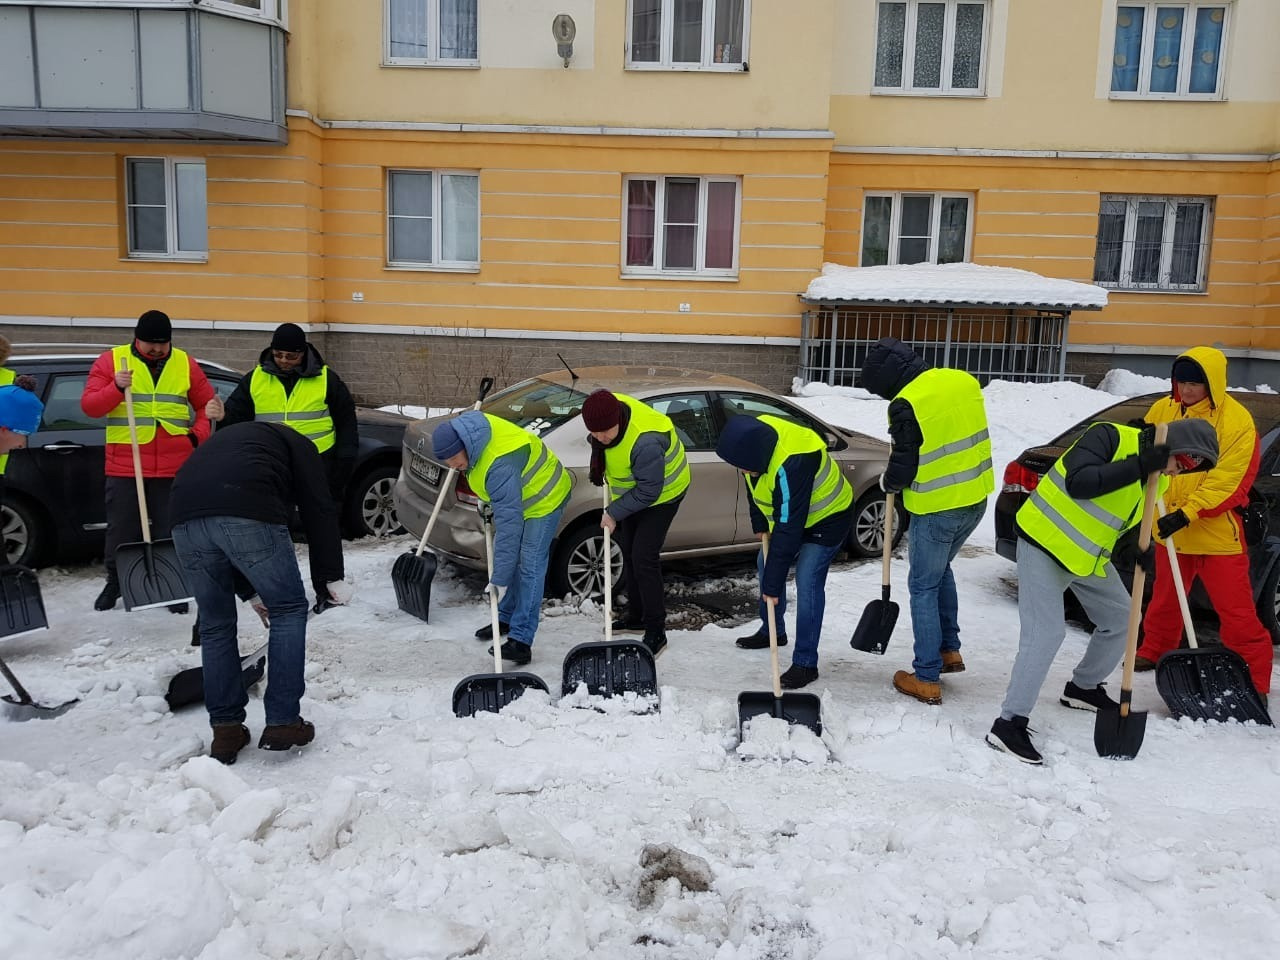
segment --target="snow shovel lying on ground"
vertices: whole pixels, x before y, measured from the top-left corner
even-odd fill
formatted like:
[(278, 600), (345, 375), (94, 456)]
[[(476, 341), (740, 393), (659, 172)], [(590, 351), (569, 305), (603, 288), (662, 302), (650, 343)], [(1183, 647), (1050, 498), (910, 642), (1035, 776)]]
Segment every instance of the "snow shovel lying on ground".
[[(439, 563), (433, 553), (424, 552), (429, 538), (441, 509), (446, 493), (452, 486), (457, 470), (449, 469), (438, 487), (437, 497), (428, 521), (416, 550), (404, 553), (393, 563), (392, 578), (399, 608), (427, 623), (429, 615), (431, 585)], [(494, 382), (492, 378), (484, 377), (481, 382), (477, 397), (472, 409), (477, 411)]]
[(183, 603), (194, 600), (185, 583), (173, 539), (152, 540), (147, 507), (132, 392), (131, 386), (124, 391), (139, 509), (140, 524), (143, 538), (141, 542), (122, 544), (117, 548), (115, 557), (121, 593), (126, 611), (130, 611)]
[[(739, 692), (738, 703), (740, 737), (745, 736), (745, 724), (756, 716), (768, 716), (785, 720), (791, 724), (802, 724), (820, 736), (822, 731), (820, 698), (815, 694), (799, 692), (782, 692), (778, 659), (776, 604), (766, 602), (770, 645), (770, 659), (772, 675), (772, 692)], [(767, 533), (762, 539), (762, 548), (767, 557), (768, 539)]]
[[(164, 698), (172, 711), (203, 702), (204, 696), (202, 667), (195, 667), (181, 671), (171, 679)], [(242, 681), (246, 690), (261, 681), (265, 673), (268, 644), (264, 642), (260, 647), (241, 658)]]
[[(608, 698), (632, 692), (642, 696), (658, 696), (658, 688), (655, 662), (651, 651), (638, 641), (612, 641), (612, 544), (609, 529), (604, 529), (603, 561), (604, 641), (578, 644), (569, 651), (564, 660), (562, 678), (562, 696), (572, 693), (579, 683), (585, 683), (589, 694)], [(608, 485), (602, 488), (606, 509), (608, 504)]]
[[(1261, 725), (1272, 725), (1271, 719), (1253, 683), (1246, 663), (1238, 653), (1224, 647), (1200, 647), (1197, 641), (1175, 548), (1170, 536), (1165, 543), (1190, 649), (1169, 651), (1160, 657), (1156, 671), (1156, 688), (1176, 719), (1187, 715), (1194, 720), (1252, 720)], [(1160, 502), (1160, 513), (1165, 513), (1164, 503)]]
[[(529, 689), (534, 689), (549, 692), (545, 682), (537, 675), (527, 672), (502, 673), (501, 642), (502, 644), (496, 591), (489, 594), (493, 637), (494, 672), (490, 674), (477, 674), (466, 677), (458, 683), (453, 692), (453, 711), (458, 718), (473, 716), (480, 712), (498, 712)], [(491, 519), (486, 517), (484, 524), (489, 576), (493, 575), (493, 527)]]
[(30, 568), (14, 564), (0, 565), (0, 638), (8, 637), (47, 628), (48, 624), (37, 576)]
[[(1132, 688), (1138, 631), (1141, 617), (1146, 575), (1145, 570), (1139, 562), (1133, 570), (1130, 604), (1119, 705), (1115, 707), (1101, 707), (1096, 714), (1094, 736), (1095, 747), (1100, 757), (1119, 759), (1134, 759), (1141, 748), (1145, 733), (1147, 712), (1132, 710)], [(1150, 543), (1161, 471), (1155, 470), (1146, 479), (1144, 505), (1138, 540), (1139, 550), (1145, 552)], [(1167, 424), (1156, 425), (1155, 444), (1165, 444)]]
[(78, 698), (56, 704), (47, 704), (34, 701), (2, 659), (0, 659), (0, 671), (14, 690), (16, 698), (7, 694), (0, 698), (5, 703), (4, 712), (10, 719), (20, 721), (35, 719), (47, 719), (56, 717), (64, 713), (79, 702)]
[(883, 536), (882, 577), (882, 598), (868, 603), (850, 641), (851, 647), (858, 650), (878, 654), (884, 653), (899, 615), (899, 604), (890, 600), (890, 566), (894, 512), (894, 493), (887, 491), (885, 499), (885, 518)]

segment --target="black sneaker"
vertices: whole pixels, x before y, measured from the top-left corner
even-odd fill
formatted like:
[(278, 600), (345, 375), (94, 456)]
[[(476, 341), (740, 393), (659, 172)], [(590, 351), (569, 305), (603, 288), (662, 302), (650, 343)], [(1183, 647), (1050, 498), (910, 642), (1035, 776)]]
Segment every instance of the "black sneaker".
[(274, 751), (283, 751), (309, 744), (314, 738), (314, 726), (300, 717), (292, 723), (281, 725), (271, 725), (265, 727), (259, 741), (259, 748)]
[(120, 596), (120, 591), (117, 582), (108, 581), (94, 602), (94, 609), (97, 611), (105, 611), (113, 609)]
[[(769, 637), (767, 631), (757, 631), (756, 633), (738, 638), (735, 642), (738, 648), (751, 650), (769, 648)], [(781, 634), (777, 635), (777, 646), (782, 647), (787, 645), (788, 641), (786, 635)]]
[(213, 736), (210, 751), (210, 756), (221, 763), (227, 765), (235, 764), (238, 753), (250, 742), (251, 737), (248, 728), (242, 724), (217, 724), (212, 726)]
[[(474, 635), (478, 640), (485, 641), (491, 641), (493, 638), (493, 630), (491, 622), (477, 630)], [(505, 636), (509, 633), (510, 625), (500, 620), (499, 625), (500, 635)]]
[(201, 639), (199, 629), (199, 621), (197, 620), (192, 626), (190, 646), (197, 647), (201, 646)]
[(781, 688), (793, 690), (802, 688), (816, 681), (819, 677), (819, 673), (816, 667), (806, 667), (793, 664), (780, 677)]
[(1042, 765), (1043, 759), (1032, 743), (1027, 730), (1028, 717), (1016, 716), (1012, 719), (997, 718), (990, 731), (984, 739), (993, 748), (1010, 754), (1022, 762), (1035, 765)]
[[(509, 639), (499, 647), (502, 660), (508, 660), (519, 666), (527, 664), (531, 661), (531, 646), (515, 640)], [(488, 650), (489, 654), (493, 655), (493, 648), (491, 645)]]
[(166, 608), (171, 614), (181, 614), (186, 615), (189, 611), (189, 604), (183, 601), (182, 603), (172, 604)]
[(632, 618), (630, 615), (623, 615), (612, 621), (612, 631), (617, 632), (636, 632), (645, 630), (643, 622)]
[(1104, 688), (1106, 684), (1100, 684), (1092, 689), (1083, 688), (1070, 681), (1066, 685), (1060, 700), (1061, 704), (1071, 708), (1096, 712), (1100, 709), (1107, 708), (1118, 708), (1119, 704), (1110, 698)]
[(665, 650), (668, 642), (664, 631), (647, 631), (642, 639), (643, 644), (655, 659)]

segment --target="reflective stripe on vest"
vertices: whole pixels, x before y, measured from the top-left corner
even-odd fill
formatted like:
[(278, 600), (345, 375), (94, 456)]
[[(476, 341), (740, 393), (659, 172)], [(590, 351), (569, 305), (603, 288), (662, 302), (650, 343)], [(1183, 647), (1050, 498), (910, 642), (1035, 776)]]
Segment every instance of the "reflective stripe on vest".
[[(16, 378), (15, 372), (7, 368), (0, 367), (0, 387), (13, 384)], [(0, 476), (4, 475), (6, 470), (9, 457), (8, 453), (0, 454)]]
[[(113, 369), (118, 371), (126, 365), (134, 372), (131, 388), (138, 442), (144, 445), (155, 439), (157, 423), (163, 427), (167, 434), (176, 436), (190, 434), (193, 417), (188, 401), (190, 386), (190, 360), (184, 351), (172, 349), (164, 366), (158, 383), (153, 382), (149, 365), (133, 356), (131, 344), (113, 348)], [(122, 400), (106, 417), (106, 443), (111, 444), (127, 444), (131, 442), (126, 403)]]
[(491, 500), (487, 488), (487, 473), (498, 457), (523, 449), (528, 450), (526, 463), (521, 472), (522, 514), (525, 520), (548, 516), (567, 499), (571, 488), (571, 477), (561, 463), (538, 436), (501, 418), (484, 413), (491, 430), (491, 438), (473, 465), (467, 470), (467, 481), (476, 495), (487, 502)]
[(804, 526), (808, 529), (830, 516), (848, 508), (853, 500), (853, 489), (827, 451), (825, 440), (811, 429), (771, 415), (762, 415), (758, 419), (773, 428), (779, 436), (767, 468), (758, 478), (744, 475), (755, 504), (772, 530), (775, 522), (787, 522), (788, 516), (774, 517), (774, 489), (778, 475), (786, 459), (794, 455), (815, 452), (821, 453), (821, 460), (813, 485), (808, 512)]
[(988, 427), (981, 388), (976, 379), (964, 371), (940, 368), (922, 372), (895, 396), (910, 403), (923, 436), (916, 475), (910, 486), (903, 490), (903, 505), (911, 513), (919, 515), (937, 513), (982, 502), (994, 489), (994, 473)]
[(314, 377), (299, 377), (290, 393), (286, 394), (280, 378), (267, 372), (259, 365), (252, 374), (250, 392), (254, 405), (256, 421), (283, 423), (312, 440), (321, 454), (334, 446), (336, 439), (333, 420), (327, 405), (327, 365)]
[[(1100, 575), (1109, 561), (1116, 542), (1123, 533), (1140, 522), (1143, 499), (1143, 483), (1135, 481), (1115, 491), (1084, 501), (1072, 498), (1066, 491), (1065, 453), (1053, 465), (1017, 513), (1018, 525), (1072, 573), (1078, 576)], [(1114, 424), (1121, 440), (1111, 462), (1117, 462), (1138, 453), (1140, 432), (1137, 428)], [(1160, 488), (1167, 487), (1167, 479), (1161, 477)]]
[(652, 505), (668, 502), (683, 494), (690, 484), (690, 470), (683, 446), (676, 435), (673, 423), (668, 417), (636, 399), (623, 394), (614, 395), (630, 409), (630, 418), (625, 436), (616, 446), (604, 448), (605, 472), (612, 500), (616, 500), (637, 484), (631, 468), (631, 454), (636, 440), (644, 433), (657, 432), (666, 434), (669, 438), (664, 457), (664, 474), (662, 491)]

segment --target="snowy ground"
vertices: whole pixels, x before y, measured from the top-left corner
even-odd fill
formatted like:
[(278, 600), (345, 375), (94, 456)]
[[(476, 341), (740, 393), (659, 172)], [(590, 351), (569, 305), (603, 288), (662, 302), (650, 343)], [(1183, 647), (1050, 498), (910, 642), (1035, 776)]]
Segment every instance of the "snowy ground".
[[(449, 709), (457, 680), (493, 669), (473, 630), (487, 618), (476, 577), (443, 565), (434, 585), (430, 625), (398, 612), (388, 572), (407, 540), (348, 544), (353, 604), (311, 620), (305, 715), (318, 726), (314, 745), (284, 756), (247, 748), (232, 769), (207, 759), (208, 724), (201, 708), (169, 714), (161, 696), (172, 673), (198, 661), (188, 642), (191, 619), (160, 611), (91, 613), (99, 577), (93, 568), (41, 571), (51, 630), (0, 642), (0, 653), (38, 699), (80, 695), (82, 703), (56, 720), (0, 724), (0, 957), (93, 960), (308, 958), (676, 958), (725, 960), (962, 957), (1274, 958), (1280, 950), (1280, 753), (1273, 729), (1171, 721), (1148, 675), (1138, 676), (1135, 702), (1151, 713), (1141, 754), (1131, 763), (1098, 759), (1092, 743), (1093, 717), (1056, 704), (1085, 636), (1073, 627), (1031, 722), (1047, 766), (1029, 769), (982, 743), (999, 706), (1018, 636), (1013, 565), (993, 554), (990, 513), (958, 562), (967, 673), (944, 678), (944, 704), (932, 708), (895, 694), (889, 677), (911, 661), (904, 559), (894, 565), (894, 594), (903, 610), (886, 657), (855, 653), (846, 641), (865, 604), (879, 594), (879, 563), (845, 565), (831, 576), (819, 683), (825, 735), (760, 729), (739, 749), (736, 694), (768, 688), (767, 653), (736, 650), (733, 624), (676, 632), (660, 661), (661, 710), (640, 715), (618, 702), (599, 712), (531, 693), (499, 715), (456, 720)], [(1074, 384), (994, 384), (986, 390), (998, 470), (1020, 450), (1116, 399)], [(558, 694), (560, 661), (573, 644), (601, 637), (599, 609), (549, 608), (530, 667)], [(883, 436), (885, 404), (859, 391), (809, 388), (802, 402), (827, 419)], [(1106, 384), (1118, 396), (1162, 388), (1164, 382), (1121, 375)], [(242, 648), (260, 643), (262, 631), (247, 613)], [(249, 726), (261, 731), (261, 700), (253, 698)]]

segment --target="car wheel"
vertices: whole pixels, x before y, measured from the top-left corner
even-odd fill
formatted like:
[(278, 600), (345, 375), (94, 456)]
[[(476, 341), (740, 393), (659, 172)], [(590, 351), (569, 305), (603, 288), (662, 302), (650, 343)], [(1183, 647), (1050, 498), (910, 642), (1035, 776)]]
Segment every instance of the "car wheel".
[[(548, 572), (548, 584), (552, 597), (572, 595), (582, 598), (602, 599), (604, 533), (593, 519), (576, 527), (564, 536), (557, 548)], [(612, 575), (615, 590), (622, 577), (623, 560), (617, 544), (611, 537)]]
[(349, 535), (356, 538), (366, 536), (383, 537), (405, 532), (397, 517), (393, 497), (393, 489), (399, 474), (398, 466), (384, 464), (358, 476), (348, 487), (344, 512), (344, 525)]
[(1264, 582), (1258, 601), (1258, 613), (1262, 623), (1270, 633), (1274, 645), (1280, 645), (1280, 561), (1273, 564)]
[[(869, 558), (882, 556), (885, 513), (885, 494), (876, 488), (862, 496), (855, 506), (853, 522), (848, 541), (848, 552), (855, 558)], [(895, 515), (892, 544), (896, 547), (900, 542), (906, 528), (907, 516), (899, 498), (895, 498)]]
[(40, 563), (47, 548), (47, 538), (43, 521), (37, 511), (23, 498), (7, 498), (0, 510), (0, 530), (3, 536), (5, 562), (34, 567)]

